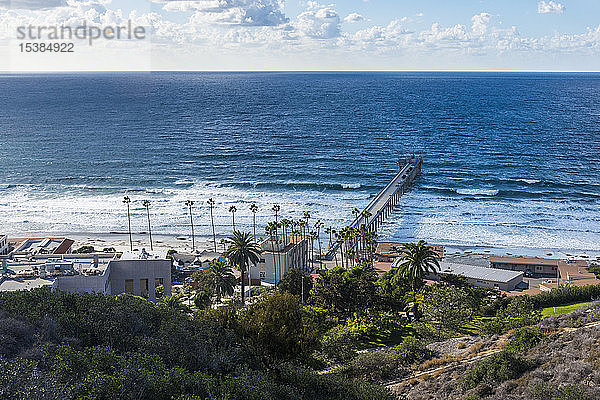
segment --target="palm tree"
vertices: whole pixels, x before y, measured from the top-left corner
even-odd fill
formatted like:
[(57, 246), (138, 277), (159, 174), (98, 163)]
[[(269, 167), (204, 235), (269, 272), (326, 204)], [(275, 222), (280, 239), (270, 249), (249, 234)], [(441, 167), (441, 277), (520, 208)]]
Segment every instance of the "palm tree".
[(437, 254), (432, 247), (428, 246), (426, 242), (422, 240), (417, 243), (407, 243), (401, 251), (401, 260), (399, 265), (397, 271), (403, 277), (409, 280), (412, 287), (413, 297), (415, 297), (416, 291), (416, 284), (420, 281), (430, 272), (434, 273), (440, 269), (439, 259)]
[(190, 310), (189, 309), (182, 301), (182, 296), (180, 295), (170, 295), (172, 296), (163, 297), (162, 301), (161, 299), (161, 304), (170, 309), (176, 311), (181, 311), (185, 312)]
[[(330, 231), (327, 232), (329, 235), (328, 252), (331, 248), (331, 247), (334, 243), (333, 238), (336, 237), (336, 242), (337, 240), (337, 231), (332, 227), (326, 228)], [(334, 257), (336, 265), (336, 268), (338, 265), (338, 261), (337, 256), (338, 250), (334, 251)]]
[(223, 261), (214, 261), (210, 263), (209, 270), (211, 274), (213, 279), (213, 283), (217, 297), (217, 303), (220, 303), (222, 295), (226, 295), (231, 296), (234, 292), (234, 288), (236, 284), (236, 280), (231, 269), (227, 263)]
[[(306, 239), (306, 237), (304, 234), (306, 229), (305, 230), (306, 224), (306, 220), (300, 219), (296, 221), (295, 225), (299, 228), (298, 233), (300, 236), (301, 241)], [(303, 254), (302, 257), (302, 270), (306, 270), (306, 266), (308, 262), (307, 260), (308, 256), (307, 254)], [(308, 250), (308, 245), (307, 248)]]
[(276, 225), (274, 221), (272, 221), (267, 224), (265, 228), (265, 232), (270, 238), (273, 250), (274, 273), (274, 283), (276, 288), (277, 286), (277, 261), (275, 256), (275, 252), (274, 247), (275, 249), (275, 242), (274, 235), (276, 232)]
[(328, 250), (331, 248), (332, 244), (332, 238), (333, 228), (330, 226), (325, 229), (325, 233), (328, 235), (329, 239), (327, 248)]
[(256, 213), (257, 213), (259, 209), (257, 205), (253, 203), (253, 204), (250, 205), (250, 210), (253, 214), (253, 231), (254, 241), (256, 241)]
[(232, 223), (233, 231), (235, 234), (236, 229), (235, 228), (235, 214), (237, 211), (237, 207), (234, 205), (232, 205), (231, 207), (230, 205), (229, 212), (233, 213), (232, 214)]
[(241, 296), (242, 304), (244, 304), (245, 298), (245, 274), (247, 267), (251, 264), (255, 264), (259, 262), (261, 250), (257, 244), (253, 241), (250, 233), (243, 233), (239, 231), (234, 231), (233, 236), (228, 239), (230, 246), (225, 253), (226, 257), (241, 271)]
[(153, 251), (153, 245), (152, 236), (150, 219), (150, 215), (149, 211), (150, 201), (148, 200), (144, 200), (142, 204), (146, 208), (147, 212), (148, 228), (149, 232), (150, 246), (151, 251)]
[[(304, 230), (304, 236), (307, 241), (308, 239), (308, 231), (310, 230), (309, 221), (311, 217), (310, 213), (309, 211), (305, 211), (303, 214), (304, 220), (305, 220), (304, 227), (303, 232)], [(306, 258), (306, 266), (308, 269), (308, 261), (309, 255), (307, 251)]]
[(211, 223), (213, 236), (214, 250), (216, 254), (217, 251), (217, 247), (216, 238), (215, 227), (214, 223), (213, 210), (215, 205), (215, 201), (211, 198), (209, 198), (207, 202), (209, 206), (210, 210)]
[(324, 223), (319, 220), (315, 223), (315, 225), (317, 238), (319, 251), (319, 265), (322, 265), (322, 254), (321, 239), (320, 235), (321, 229), (324, 225)]
[[(288, 230), (291, 226), (292, 222), (291, 220), (286, 218), (282, 218), (280, 222), (280, 226), (282, 227), (283, 245), (284, 247), (289, 243)], [(288, 257), (284, 257), (284, 271), (287, 271), (289, 267), (288, 262)]]
[(127, 208), (128, 225), (128, 229), (130, 242), (130, 250), (133, 251), (132, 238), (131, 224), (130, 211), (130, 206), (131, 200), (128, 196), (124, 196), (124, 198), (123, 203), (126, 204)]
[(220, 241), (220, 243), (223, 247), (223, 252), (227, 251), (226, 250), (226, 240), (222, 238)]
[(364, 210), (361, 214), (364, 220), (364, 225), (363, 223), (364, 228), (363, 237), (363, 250), (367, 251), (367, 245), (366, 240), (367, 238), (366, 233), (371, 231), (370, 227), (369, 226), (369, 219), (372, 215), (368, 210)]
[[(344, 255), (343, 242), (342, 235), (341, 231), (339, 232), (334, 232), (335, 239), (340, 245), (341, 265), (343, 269), (344, 267), (344, 258), (343, 253)], [(337, 264), (337, 260), (336, 258), (336, 262)], [(336, 253), (337, 255), (337, 250)]]
[(315, 231), (309, 231), (310, 247), (310, 255), (311, 267), (311, 271), (314, 264), (314, 242), (316, 238), (317, 240), (317, 232)]
[(283, 242), (284, 246), (287, 245), (288, 241), (287, 229), (291, 226), (291, 220), (290, 220), (286, 218), (282, 218), (280, 222), (280, 226), (282, 227), (283, 233), (282, 231), (283, 238)]
[(282, 278), (281, 269), (281, 255), (279, 249), (279, 242), (278, 231), (279, 225), (278, 218), (278, 214), (280, 210), (281, 209), (279, 205), (274, 205), (272, 208), (275, 214), (275, 237), (277, 245), (277, 254), (280, 271), (279, 272), (280, 279)]
[(192, 251), (196, 250), (195, 249), (195, 243), (194, 226), (193, 221), (192, 206), (194, 205), (194, 201), (188, 200), (185, 203), (189, 210), (190, 221), (191, 225), (192, 247)]

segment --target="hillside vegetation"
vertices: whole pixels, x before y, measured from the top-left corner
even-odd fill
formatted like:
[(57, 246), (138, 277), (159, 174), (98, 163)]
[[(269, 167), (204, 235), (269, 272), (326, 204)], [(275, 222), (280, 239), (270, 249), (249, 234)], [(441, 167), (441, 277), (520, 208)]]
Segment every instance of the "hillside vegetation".
[(391, 386), (400, 399), (422, 400), (420, 399), (455, 399), (474, 400), (479, 399), (500, 400), (521, 399), (544, 400), (591, 400), (600, 398), (600, 322), (600, 307), (597, 303), (590, 307), (586, 307), (571, 313), (549, 318), (535, 326), (517, 329), (502, 337), (480, 338), (486, 347), (490, 347), (490, 339), (497, 350), (493, 354), (472, 362), (465, 357), (460, 362), (448, 363), (448, 368), (403, 381)]

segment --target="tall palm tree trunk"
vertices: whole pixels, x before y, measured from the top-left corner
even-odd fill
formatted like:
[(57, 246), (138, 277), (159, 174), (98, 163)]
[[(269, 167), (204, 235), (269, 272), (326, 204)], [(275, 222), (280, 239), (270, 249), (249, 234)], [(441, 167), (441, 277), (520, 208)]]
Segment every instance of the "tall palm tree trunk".
[(215, 229), (213, 211), (213, 207), (211, 204), (210, 209), (210, 213), (212, 230), (213, 238), (214, 248), (215, 254), (217, 251), (216, 234)]
[(131, 222), (130, 213), (130, 206), (128, 202), (127, 207), (128, 223), (128, 227), (130, 246), (130, 250), (133, 251), (132, 238)]
[(153, 244), (151, 227), (150, 218), (149, 207), (146, 207), (147, 211), (147, 218), (149, 234), (150, 246), (151, 251), (153, 251)]

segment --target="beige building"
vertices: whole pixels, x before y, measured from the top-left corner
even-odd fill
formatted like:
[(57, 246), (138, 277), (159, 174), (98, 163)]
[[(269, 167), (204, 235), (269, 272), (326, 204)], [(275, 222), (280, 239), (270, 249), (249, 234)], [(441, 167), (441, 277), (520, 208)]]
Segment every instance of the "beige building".
[(495, 268), (500, 269), (523, 272), (525, 276), (556, 277), (558, 272), (559, 264), (562, 260), (554, 259), (547, 259), (531, 257), (490, 256), (489, 260), (491, 268)]
[[(261, 245), (263, 252), (261, 256), (261, 262), (259, 266), (261, 280), (265, 282), (273, 284), (280, 281), (287, 271), (293, 268), (302, 269), (306, 269), (307, 265), (308, 247), (308, 241), (300, 236), (286, 236), (284, 237), (280, 235), (271, 239), (269, 238), (263, 241)], [(254, 278), (256, 269), (251, 268), (252, 278)]]

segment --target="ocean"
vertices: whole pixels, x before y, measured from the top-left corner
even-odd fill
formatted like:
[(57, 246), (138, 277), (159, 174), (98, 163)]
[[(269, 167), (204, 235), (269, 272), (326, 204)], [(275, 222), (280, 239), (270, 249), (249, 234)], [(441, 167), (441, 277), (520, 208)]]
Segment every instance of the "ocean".
[(251, 203), (257, 203), (259, 231), (273, 218), (272, 205), (281, 205), (280, 216), (298, 218), (307, 210), (312, 218), (337, 228), (349, 223), (354, 207), (363, 208), (394, 174), (399, 154), (418, 152), (424, 155), (423, 173), (380, 232), (381, 240), (410, 241), (421, 239), (458, 248), (471, 246), (495, 249), (555, 249), (593, 253), (600, 251), (600, 74), (435, 72), (261, 73), (160, 73), (0, 75), (0, 233), (11, 235), (101, 234), (127, 230), (123, 195), (132, 197), (132, 222), (135, 232), (147, 230), (142, 199), (150, 200), (154, 233), (174, 236), (189, 234), (185, 200), (194, 200), (196, 232), (207, 237), (211, 231), (207, 198), (216, 200), (215, 220), (219, 237), (231, 232), (230, 205), (237, 206), (236, 226), (247, 231), (252, 229)]

